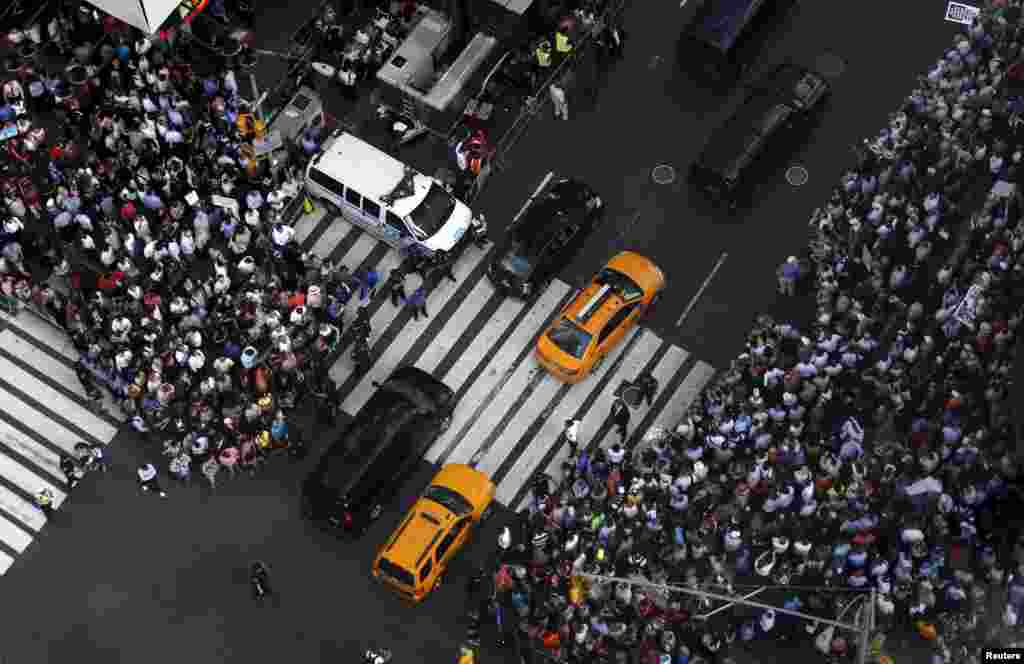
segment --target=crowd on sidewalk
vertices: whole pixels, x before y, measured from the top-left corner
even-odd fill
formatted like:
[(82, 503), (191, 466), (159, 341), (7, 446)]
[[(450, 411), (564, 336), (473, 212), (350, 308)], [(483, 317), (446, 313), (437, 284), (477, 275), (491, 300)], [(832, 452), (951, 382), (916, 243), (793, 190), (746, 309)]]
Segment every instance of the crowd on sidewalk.
[[(1010, 393), (1024, 287), (1024, 220), (1018, 188), (1021, 155), (1013, 93), (1002, 78), (1020, 55), (1021, 2), (998, 2), (987, 8), (924, 78), (814, 218), (814, 261), (780, 270), (780, 292), (792, 295), (796, 281), (813, 273), (817, 311), (808, 330), (760, 316), (741, 355), (702, 395), (675, 430), (648, 430), (638, 445), (593, 449), (581, 441), (558, 478), (539, 477), (516, 533), (502, 536), (505, 561), (494, 578), (506, 617), (526, 652), (566, 662), (599, 658), (646, 663), (723, 661), (735, 647), (775, 648), (776, 637), (806, 639), (831, 661), (848, 661), (856, 654), (855, 634), (767, 610), (728, 610), (705, 622), (696, 617), (719, 605), (686, 592), (645, 585), (655, 583), (728, 595), (764, 585), (778, 586), (786, 608), (828, 619), (854, 621), (848, 591), (875, 589), (876, 631), (870, 643), (869, 661), (891, 661), (901, 646), (929, 647), (934, 662), (977, 662), (983, 645), (1020, 645), (1024, 591), (1024, 542), (1010, 520), (1019, 468)], [(988, 189), (982, 204), (972, 202), (978, 182)], [(603, 582), (601, 575), (636, 581)]]
[[(14, 175), (34, 179), (42, 195), (37, 202), (15, 187), (5, 188), (0, 270), (3, 295), (27, 302), (65, 328), (81, 356), (76, 370), (88, 396), (98, 401), (108, 392), (130, 417), (132, 426), (153, 443), (152, 460), (167, 455), (158, 472), (186, 482), (196, 470), (214, 487), (219, 470), (255, 469), (269, 454), (282, 449), (301, 456), (305, 448), (288, 418), (293, 408), (307, 398), (317, 401), (321, 413), (337, 412), (338, 394), (326, 371), (350, 342), (355, 362), (368, 365), (370, 327), (366, 307), (376, 294), (377, 273), (347, 270), (300, 250), (286, 214), (289, 205), (299, 204), (303, 159), (317, 150), (322, 134), (308, 130), (293, 147), (288, 166), (275, 171), (247, 163), (244, 145), (252, 139), (253, 120), (240, 96), (230, 60), (215, 73), (194, 73), (174, 32), (151, 40), (120, 24), (103, 46), (77, 54), (89, 77), (78, 85), (64, 76), (29, 94), (25, 89), (40, 73), (28, 64), (4, 88), (6, 109), (39, 122), (56, 107), (62, 131), (47, 154)], [(391, 276), (389, 289), (404, 300), (404, 275), (424, 264), (412, 258)], [(142, 487), (159, 489), (152, 465), (138, 470)], [(422, 289), (408, 299), (419, 313), (425, 313), (427, 291)]]

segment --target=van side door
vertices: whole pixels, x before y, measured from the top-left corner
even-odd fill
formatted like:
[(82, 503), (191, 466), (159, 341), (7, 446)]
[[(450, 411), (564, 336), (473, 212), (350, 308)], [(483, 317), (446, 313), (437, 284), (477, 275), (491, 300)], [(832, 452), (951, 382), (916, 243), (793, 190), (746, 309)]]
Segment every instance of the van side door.
[(345, 191), (344, 206), (345, 216), (372, 233), (379, 235), (380, 219), (380, 206), (351, 187), (346, 187)]

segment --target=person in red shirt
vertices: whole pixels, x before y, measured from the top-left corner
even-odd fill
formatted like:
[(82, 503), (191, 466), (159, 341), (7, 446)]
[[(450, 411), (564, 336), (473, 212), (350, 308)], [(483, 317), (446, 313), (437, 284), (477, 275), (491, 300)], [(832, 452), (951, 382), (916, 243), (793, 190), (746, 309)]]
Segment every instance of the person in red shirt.
[(123, 281), (125, 277), (125, 272), (116, 271), (111, 273), (106, 273), (99, 276), (97, 283), (97, 288), (100, 290), (112, 290), (118, 287)]

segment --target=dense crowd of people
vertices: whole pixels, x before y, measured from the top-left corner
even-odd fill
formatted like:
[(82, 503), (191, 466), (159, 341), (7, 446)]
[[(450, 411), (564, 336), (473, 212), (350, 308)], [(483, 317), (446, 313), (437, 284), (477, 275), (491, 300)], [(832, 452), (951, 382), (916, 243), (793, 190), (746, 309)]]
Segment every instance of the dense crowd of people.
[[(337, 391), (326, 371), (340, 350), (351, 342), (353, 361), (368, 366), (369, 319), (364, 306), (349, 312), (349, 303), (367, 304), (374, 291), (369, 277), (300, 253), (286, 210), (300, 196), (303, 159), (317, 150), (323, 127), (306, 132), (291, 147), (288, 165), (272, 171), (268, 161), (248, 161), (244, 146), (252, 140), (255, 122), (239, 95), (232, 60), (208, 73), (193, 72), (181, 37), (145, 38), (123, 26), (109, 31), (102, 47), (75, 49), (78, 64), (61, 77), (48, 77), (25, 65), (4, 89), (5, 101), (24, 121), (43, 126), (47, 112), (56, 109), (61, 132), (51, 150), (12, 173), (4, 192), (5, 221), (0, 239), (3, 294), (29, 302), (65, 328), (82, 357), (76, 370), (87, 394), (98, 401), (108, 392), (130, 417), (133, 427), (162, 446), (170, 475), (186, 482), (199, 469), (213, 486), (220, 469), (254, 468), (275, 450), (305, 451), (297, 432), (289, 424), (289, 412), (304, 396), (316, 400), (325, 414), (337, 411)], [(48, 177), (48, 193), (32, 198), (31, 177)], [(24, 88), (42, 77), (52, 82), (27, 94)], [(144, 489), (153, 480), (151, 467), (138, 473)], [(75, 71), (85, 72), (87, 79), (74, 81)]]
[[(856, 656), (857, 634), (765, 609), (730, 609), (705, 622), (694, 618), (720, 605), (692, 591), (703, 589), (723, 596), (774, 585), (785, 608), (849, 623), (870, 599), (851, 591), (875, 589), (876, 632), (871, 635), (869, 661), (891, 661), (900, 647), (928, 645), (934, 662), (977, 662), (983, 645), (1019, 645), (1024, 585), (1024, 547), (1001, 522), (1018, 473), (1010, 398), (1024, 282), (1024, 225), (1017, 186), (1022, 149), (1016, 133), (1014, 88), (1003, 77), (1020, 56), (1020, 2), (997, 2), (955, 41), (902, 106), (812, 220), (815, 314), (809, 329), (759, 316), (742, 355), (702, 395), (675, 430), (648, 430), (636, 448), (575, 446), (561, 478), (538, 477), (518, 535), (502, 534), (505, 562), (494, 578), (525, 651), (564, 662), (596, 658), (638, 662), (722, 661), (735, 646), (780, 638), (808, 638), (827, 659), (846, 661)], [(780, 270), (780, 291), (789, 295), (804, 269)], [(983, 184), (984, 203), (973, 203)]]

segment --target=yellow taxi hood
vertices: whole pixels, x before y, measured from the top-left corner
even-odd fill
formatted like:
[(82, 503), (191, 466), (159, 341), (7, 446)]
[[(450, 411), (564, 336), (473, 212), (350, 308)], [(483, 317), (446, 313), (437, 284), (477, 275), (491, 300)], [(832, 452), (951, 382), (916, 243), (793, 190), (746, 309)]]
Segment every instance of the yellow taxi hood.
[(616, 255), (608, 262), (607, 267), (630, 277), (648, 294), (662, 289), (666, 282), (663, 272), (655, 263), (643, 255), (629, 251), (624, 251)]
[(462, 495), (477, 509), (490, 503), (494, 496), (496, 489), (494, 484), (487, 475), (465, 464), (450, 464), (443, 467), (435, 477), (431, 484), (443, 486)]

